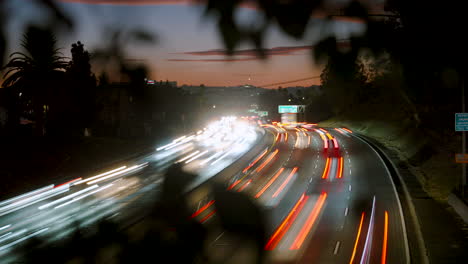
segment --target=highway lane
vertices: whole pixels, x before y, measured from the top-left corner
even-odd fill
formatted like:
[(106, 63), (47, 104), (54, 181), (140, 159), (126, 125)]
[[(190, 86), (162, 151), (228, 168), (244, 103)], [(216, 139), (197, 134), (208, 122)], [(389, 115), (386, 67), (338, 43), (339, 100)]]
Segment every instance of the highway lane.
[[(295, 262), (301, 263), (409, 263), (404, 225), (396, 194), (386, 168), (384, 164), (373, 150), (350, 133), (341, 133), (331, 129), (327, 129), (331, 137), (336, 139), (339, 145), (340, 151), (331, 156), (327, 172), (326, 156), (321, 157), (326, 160), (323, 170), (326, 175), (325, 179), (318, 175), (312, 176), (306, 193), (307, 201), (299, 204), (297, 208), (301, 212), (291, 215), (295, 220), (290, 225), (279, 246), (273, 254), (274, 261), (281, 263)], [(299, 242), (303, 242), (302, 247), (297, 246)], [(304, 173), (308, 168), (302, 168)], [(336, 144), (331, 140), (330, 145)], [(381, 262), (384, 254), (385, 261)]]
[[(408, 250), (404, 224), (397, 197), (385, 165), (371, 148), (345, 130), (323, 129), (313, 130), (302, 133), (294, 129), (287, 129), (290, 142), (279, 153), (288, 157), (287, 161), (277, 160), (281, 165), (274, 166), (263, 175), (263, 181), (257, 179), (250, 182), (251, 190), (246, 193), (259, 200), (259, 204), (265, 207), (270, 223), (269, 229), (270, 239), (266, 248), (270, 253), (268, 262), (275, 263), (409, 263)], [(228, 251), (237, 241), (221, 232), (214, 237), (213, 246), (218, 250)], [(246, 255), (243, 259), (237, 256), (230, 263), (249, 260)], [(274, 200), (277, 192), (282, 193), (281, 199)], [(216, 214), (210, 214), (210, 219), (216, 218)], [(302, 146), (303, 141), (306, 147)]]
[(157, 149), (154, 154), (130, 161), (124, 166), (107, 171), (98, 175), (79, 179), (59, 185), (50, 186), (4, 201), (0, 202), (0, 255), (3, 264), (14, 260), (18, 256), (13, 252), (14, 248), (30, 238), (39, 236), (51, 241), (61, 239), (74, 230), (77, 222), (83, 227), (89, 226), (106, 217), (123, 220), (131, 217), (126, 211), (130, 204), (134, 203), (146, 199), (146, 207), (153, 203), (161, 181), (162, 171), (175, 162), (183, 164), (185, 170), (194, 173), (198, 176), (188, 190), (195, 188), (214, 176), (248, 152), (261, 137), (263, 132), (244, 122), (239, 122), (231, 118), (226, 118), (211, 126), (192, 134), (181, 137), (164, 146)]
[[(265, 246), (269, 254), (268, 263), (406, 263), (406, 239), (397, 200), (387, 170), (374, 151), (346, 130), (302, 128), (267, 126), (267, 136), (245, 155), (240, 150), (235, 152), (231, 161), (219, 161), (220, 167), (208, 166), (198, 170), (195, 162), (186, 168), (201, 175), (191, 187), (190, 203), (199, 221), (216, 228), (215, 201), (210, 197), (209, 190), (203, 183), (210, 179), (223, 183), (231, 191), (245, 193), (263, 207), (268, 217), (269, 243)], [(83, 203), (71, 210), (54, 210), (54, 218), (44, 214), (41, 220), (60, 221), (69, 224), (67, 219), (79, 214), (87, 207), (89, 223), (106, 216), (125, 221), (142, 212), (157, 194), (161, 173), (164, 167), (184, 157), (183, 163), (200, 154), (213, 162), (223, 155), (216, 152), (186, 148), (179, 157), (158, 157), (153, 170), (143, 170), (137, 175), (123, 178), (120, 182), (108, 181), (113, 185), (98, 193), (106, 195), (83, 198)], [(211, 247), (215, 248), (212, 256), (229, 252), (237, 242), (220, 230), (214, 232)], [(230, 263), (249, 260), (249, 254), (238, 254)], [(28, 214), (21, 210), (19, 214), (12, 214), (11, 222)], [(33, 230), (46, 233), (52, 231), (36, 226)], [(120, 187), (126, 192), (106, 193)], [(9, 232), (10, 227), (0, 231), (0, 236)], [(57, 238), (64, 227), (55, 229)], [(386, 262), (381, 261), (385, 247), (386, 251)], [(145, 162), (156, 157), (146, 157)], [(5, 221), (2, 217), (0, 227)]]

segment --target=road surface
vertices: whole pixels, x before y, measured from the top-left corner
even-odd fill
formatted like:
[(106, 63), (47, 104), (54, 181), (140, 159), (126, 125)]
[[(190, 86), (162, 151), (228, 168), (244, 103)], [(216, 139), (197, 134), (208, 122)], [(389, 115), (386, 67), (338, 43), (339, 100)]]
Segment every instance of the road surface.
[[(123, 222), (130, 222), (147, 207), (158, 192), (165, 169), (173, 163), (182, 163), (185, 169), (198, 175), (188, 188), (194, 218), (208, 226), (216, 226), (217, 216), (215, 212), (216, 203), (204, 183), (214, 180), (222, 183), (230, 191), (243, 193), (251, 197), (263, 210), (267, 217), (268, 240), (265, 246), (269, 263), (409, 263), (409, 250), (401, 208), (392, 180), (384, 163), (373, 149), (347, 129), (319, 128), (313, 125), (290, 127), (278, 125), (265, 125), (260, 129), (245, 123), (226, 118), (209, 127), (189, 135), (184, 136), (156, 149), (154, 154), (130, 161), (124, 166), (107, 170), (97, 175), (83, 177), (63, 184), (51, 185), (0, 203), (0, 256), (5, 263), (16, 260), (19, 256), (13, 250), (32, 237), (46, 238), (51, 241), (61, 239), (71, 233), (78, 222), (80, 226), (92, 225), (104, 217)], [(222, 259), (229, 255), (228, 263), (248, 262), (251, 257), (248, 252), (244, 254), (235, 239), (221, 230), (213, 233), (209, 258)], [(228, 254), (235, 249), (238, 254)]]

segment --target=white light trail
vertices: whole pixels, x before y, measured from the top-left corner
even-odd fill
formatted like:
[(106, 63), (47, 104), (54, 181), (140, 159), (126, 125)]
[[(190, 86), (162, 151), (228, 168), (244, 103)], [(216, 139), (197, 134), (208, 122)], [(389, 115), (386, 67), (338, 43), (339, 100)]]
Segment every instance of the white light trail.
[(185, 160), (185, 164), (187, 164), (196, 159), (200, 157), (208, 152), (208, 150), (204, 150), (206, 151), (200, 153), (186, 161)]
[(108, 188), (112, 186), (114, 184), (109, 184), (107, 185), (102, 187), (96, 190), (73, 199), (72, 200), (60, 205), (57, 206), (53, 209), (57, 209), (59, 208), (67, 205), (71, 203), (75, 202), (84, 198), (98, 192)]
[(5, 245), (1, 247), (0, 246), (0, 251), (4, 250), (12, 246), (30, 238), (43, 232), (44, 232), (50, 228), (44, 228), (29, 235), (21, 238), (9, 244)]
[(57, 200), (51, 202), (41, 206), (37, 208), (40, 210), (42, 210), (54, 205), (75, 197), (81, 194), (94, 189), (98, 187), (98, 185), (94, 185), (92, 186), (87, 188), (79, 191), (77, 192), (61, 198)]
[(115, 176), (121, 175), (131, 171), (134, 171), (140, 169), (148, 164), (148, 162), (145, 162), (145, 163), (133, 166), (120, 171), (114, 173), (92, 181), (86, 183), (89, 185), (91, 185), (104, 180), (111, 178)]
[(371, 247), (369, 244), (372, 243), (373, 231), (374, 222), (375, 206), (375, 197), (374, 195), (373, 199), (371, 215), (370, 219), (369, 226), (363, 251), (363, 253), (361, 257), (360, 264), (367, 263), (369, 262), (369, 259)]
[(93, 180), (100, 177), (113, 173), (119, 171), (123, 170), (128, 167), (124, 166), (123, 166), (118, 168), (117, 168), (113, 170), (105, 172), (95, 176), (88, 178), (84, 179), (73, 184), (74, 185), (76, 185)]
[(11, 224), (7, 225), (2, 227), (0, 227), (0, 231), (8, 228), (11, 227)]
[(181, 159), (175, 162), (178, 163), (179, 163), (191, 158), (192, 157), (196, 155), (201, 151), (198, 151), (200, 150), (195, 151)]
[(52, 189), (54, 186), (54, 184), (50, 184), (52, 185), (49, 185), (39, 189), (26, 193), (12, 198), (4, 201), (0, 202), (0, 206), (6, 204), (11, 203), (15, 201), (28, 196), (35, 195), (41, 192)]
[(23, 205), (15, 205), (16, 207), (10, 209), (5, 211), (5, 209), (2, 213), (0, 208), (0, 216), (2, 216), (16, 211), (28, 206), (30, 206), (37, 203), (55, 196), (66, 192), (69, 191), (69, 185), (67, 184), (47, 191), (26, 199), (24, 199), (28, 201), (21, 200), (23, 201)]
[(215, 158), (219, 156), (224, 152), (221, 151), (219, 152), (218, 152), (214, 154), (207, 159), (201, 162), (200, 165), (203, 165)]

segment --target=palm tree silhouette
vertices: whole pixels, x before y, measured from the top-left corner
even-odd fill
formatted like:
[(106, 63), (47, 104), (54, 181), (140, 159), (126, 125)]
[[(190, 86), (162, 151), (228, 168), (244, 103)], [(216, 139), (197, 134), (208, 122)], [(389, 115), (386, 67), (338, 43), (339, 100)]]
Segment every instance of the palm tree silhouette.
[(58, 85), (63, 78), (65, 69), (68, 64), (63, 57), (56, 46), (56, 40), (53, 34), (50, 30), (31, 26), (27, 30), (23, 37), (21, 45), (26, 52), (15, 52), (10, 55), (10, 60), (3, 68), (7, 70), (4, 76), (3, 86), (14, 90), (15, 97), (23, 107), (23, 111), (31, 111), (35, 119), (36, 135), (43, 135), (45, 121), (46, 117), (50, 110), (54, 108), (54, 104), (62, 93), (59, 90), (60, 85)]

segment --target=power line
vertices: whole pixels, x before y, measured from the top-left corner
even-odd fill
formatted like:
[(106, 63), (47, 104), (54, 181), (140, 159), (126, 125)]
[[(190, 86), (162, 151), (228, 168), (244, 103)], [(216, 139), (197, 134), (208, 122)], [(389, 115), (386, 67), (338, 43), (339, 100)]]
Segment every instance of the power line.
[(288, 81), (276, 83), (264, 85), (257, 86), (260, 87), (266, 87), (278, 85), (292, 83), (296, 82), (303, 81), (307, 80), (320, 78), (320, 76), (312, 76), (314, 77), (310, 77), (294, 80)]

